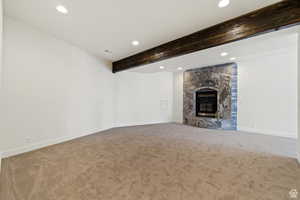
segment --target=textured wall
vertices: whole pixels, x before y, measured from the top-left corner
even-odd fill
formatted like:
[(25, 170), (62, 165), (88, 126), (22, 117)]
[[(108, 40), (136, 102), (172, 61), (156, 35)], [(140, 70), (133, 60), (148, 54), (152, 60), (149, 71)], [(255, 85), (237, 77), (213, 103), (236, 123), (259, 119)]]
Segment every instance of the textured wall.
[[(234, 63), (227, 64), (194, 69), (193, 70), (189, 70), (184, 73), (184, 84), (183, 88), (184, 92), (183, 107), (184, 105), (183, 112), (184, 123), (186, 124), (203, 128), (223, 129), (230, 130), (236, 130), (237, 124), (237, 65)], [(196, 103), (195, 96), (195, 92), (202, 88), (212, 88), (218, 90), (218, 118), (214, 118), (196, 117), (195, 109)]]

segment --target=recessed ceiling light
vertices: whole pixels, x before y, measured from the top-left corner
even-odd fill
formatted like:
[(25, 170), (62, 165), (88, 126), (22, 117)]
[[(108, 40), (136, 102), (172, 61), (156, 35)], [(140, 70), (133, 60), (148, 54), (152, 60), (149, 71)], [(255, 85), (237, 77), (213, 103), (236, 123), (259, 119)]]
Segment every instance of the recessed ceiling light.
[(176, 68), (179, 70), (183, 70), (183, 68), (181, 67)]
[(138, 46), (139, 45), (139, 41), (135, 40), (133, 41), (132, 42), (133, 47), (134, 46)]
[(218, 6), (219, 8), (223, 8), (228, 6), (230, 4), (230, 0), (220, 0)]
[(160, 69), (164, 69), (165, 67), (164, 66), (160, 66)]
[(113, 53), (109, 50), (107, 49), (103, 51), (107, 54), (111, 54)]
[(231, 57), (230, 60), (233, 61), (237, 59), (235, 57)]
[(229, 54), (226, 52), (222, 52), (221, 55), (223, 57), (227, 56)]
[(56, 6), (56, 10), (61, 13), (66, 14), (68, 13), (68, 11), (65, 6), (61, 5), (57, 5), (59, 6)]

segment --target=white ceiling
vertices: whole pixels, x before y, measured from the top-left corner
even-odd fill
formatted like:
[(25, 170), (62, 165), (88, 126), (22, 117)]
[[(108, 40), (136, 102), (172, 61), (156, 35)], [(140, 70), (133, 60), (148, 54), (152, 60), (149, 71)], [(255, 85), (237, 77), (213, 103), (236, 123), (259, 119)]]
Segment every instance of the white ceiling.
[[(186, 1), (182, 0), (110, 0), (4, 0), (5, 15), (21, 20), (53, 35), (58, 38), (63, 39), (86, 50), (95, 55), (101, 57), (114, 61), (178, 38), (202, 29), (248, 12), (280, 1), (281, 0), (231, 0), (231, 4), (227, 7), (221, 9), (217, 7), (218, 0), (190, 0)], [(69, 11), (69, 15), (63, 15), (57, 12), (55, 7), (60, 4), (65, 5)], [(131, 45), (131, 40), (139, 40), (141, 44), (137, 48)], [(105, 49), (111, 50), (112, 54), (103, 53)]]
[[(269, 55), (273, 55), (275, 53), (289, 51), (293, 52), (297, 52), (298, 38), (298, 32), (299, 28), (297, 26), (291, 28), (258, 36), (243, 40), (224, 45), (193, 53), (182, 56), (169, 59), (159, 62), (131, 69), (128, 71), (134, 72), (145, 73), (168, 72), (175, 72), (182, 71), (190, 69), (214, 65), (227, 63), (231, 62), (236, 62), (238, 63), (242, 61), (251, 59), (255, 59), (259, 56)], [(220, 55), (223, 52), (227, 52), (229, 56), (223, 57)], [(237, 59), (234, 61), (230, 60), (231, 57), (235, 57)], [(166, 69), (160, 69), (160, 66), (164, 66)], [(182, 70), (178, 70), (179, 67), (183, 68)]]

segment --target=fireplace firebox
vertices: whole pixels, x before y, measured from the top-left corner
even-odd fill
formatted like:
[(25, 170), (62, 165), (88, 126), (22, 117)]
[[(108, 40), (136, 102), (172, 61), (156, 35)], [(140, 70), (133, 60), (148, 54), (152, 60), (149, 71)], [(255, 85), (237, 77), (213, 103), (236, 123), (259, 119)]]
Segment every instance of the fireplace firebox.
[(196, 92), (196, 116), (199, 117), (204, 117), (217, 118), (218, 108), (218, 91), (213, 89), (207, 88), (203, 89), (201, 89), (197, 91)]

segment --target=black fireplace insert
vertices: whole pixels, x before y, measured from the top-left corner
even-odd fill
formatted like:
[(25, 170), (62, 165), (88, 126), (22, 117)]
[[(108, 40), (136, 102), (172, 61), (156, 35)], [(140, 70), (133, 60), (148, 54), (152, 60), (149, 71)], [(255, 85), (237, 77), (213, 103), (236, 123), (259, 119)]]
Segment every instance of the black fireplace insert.
[(208, 89), (203, 89), (196, 91), (196, 116), (199, 117), (204, 117), (217, 118), (218, 106), (218, 92), (217, 90), (206, 88)]

